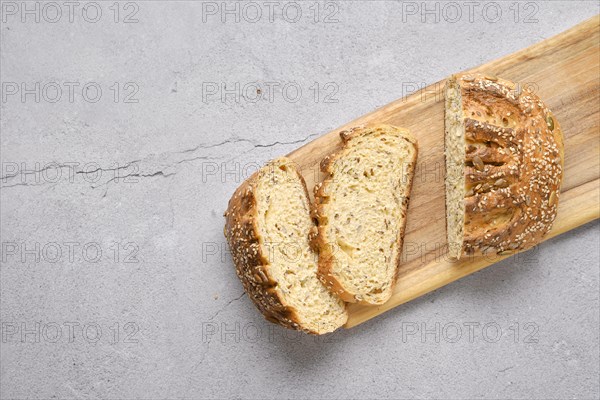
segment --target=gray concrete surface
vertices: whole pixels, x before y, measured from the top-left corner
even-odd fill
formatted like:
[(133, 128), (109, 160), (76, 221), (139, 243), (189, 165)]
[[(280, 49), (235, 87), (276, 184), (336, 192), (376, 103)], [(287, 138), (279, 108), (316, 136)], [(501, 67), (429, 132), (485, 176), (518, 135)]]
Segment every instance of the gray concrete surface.
[[(78, 3), (70, 10), (64, 3), (2, 2), (1, 47), (1, 227), (2, 245), (0, 318), (2, 325), (0, 382), (1, 398), (378, 398), (599, 398), (599, 225), (597, 221), (394, 310), (359, 327), (320, 339), (285, 331), (265, 322), (249, 301), (235, 275), (222, 233), (222, 215), (232, 191), (254, 167), (342, 124), (402, 96), (408, 86), (435, 82), (451, 73), (505, 55), (556, 34), (598, 13), (598, 2), (476, 2), (470, 17), (468, 3), (457, 2), (461, 15), (444, 3), (426, 3), (434, 12), (421, 21), (422, 2), (373, 2), (319, 3), (310, 1), (249, 4), (235, 10), (235, 4), (154, 1)], [(303, 13), (296, 23), (297, 7)]]

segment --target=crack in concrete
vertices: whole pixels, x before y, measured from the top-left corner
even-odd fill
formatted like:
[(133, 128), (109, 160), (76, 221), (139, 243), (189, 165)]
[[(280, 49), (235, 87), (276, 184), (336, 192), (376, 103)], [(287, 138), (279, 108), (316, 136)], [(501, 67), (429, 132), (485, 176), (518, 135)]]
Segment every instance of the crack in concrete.
[(296, 140), (287, 142), (275, 141), (275, 142), (263, 144), (264, 143), (256, 143), (248, 139), (230, 139), (219, 143), (208, 145), (198, 145), (189, 149), (184, 150), (175, 152), (175, 153), (180, 154), (186, 153), (193, 152), (199, 149), (204, 149), (217, 148), (229, 144), (240, 143), (242, 142), (251, 144), (254, 148), (266, 148), (281, 145), (296, 144), (304, 142), (309, 139), (315, 136), (319, 135), (319, 133), (315, 133), (307, 136), (301, 139)]
[(272, 147), (278, 145), (298, 144), (306, 141), (315, 136), (320, 135), (317, 133), (309, 135), (308, 136), (302, 139), (297, 140), (289, 142), (282, 142), (276, 141), (272, 143), (268, 144), (255, 144), (254, 147), (263, 148)]
[(102, 184), (97, 186), (92, 186), (93, 189), (100, 187), (106, 187), (102, 198), (106, 197), (108, 190), (108, 185), (109, 183), (118, 179), (125, 179), (129, 177), (141, 177), (139, 178), (154, 177), (161, 176), (165, 178), (172, 176), (176, 174), (176, 172), (166, 173), (162, 170), (160, 170), (155, 172), (146, 174), (134, 173), (121, 177), (114, 177)]
[(17, 183), (17, 184), (1, 186), (0, 189), (4, 189), (9, 188), (20, 186), (41, 186), (45, 184), (46, 183), (32, 184), (24, 182), (20, 183)]
[(215, 158), (208, 156), (200, 156), (196, 157), (185, 159), (180, 160), (174, 163), (176, 164), (173, 165), (177, 165), (181, 164), (198, 160), (210, 160), (215, 159)]
[[(208, 338), (204, 352), (201, 355), (199, 361), (195, 363), (191, 370), (192, 374), (202, 365), (210, 350), (210, 347), (212, 336), (211, 334)], [(229, 306), (233, 303), (240, 300), (246, 293), (243, 291), (241, 295), (233, 299), (228, 302), (209, 318), (206, 322), (210, 322), (214, 320), (217, 316)]]
[(216, 148), (224, 145), (229, 144), (244, 142), (249, 143), (255, 146), (253, 142), (247, 139), (229, 139), (222, 142), (210, 145), (203, 145), (201, 144), (185, 150), (173, 152), (171, 153), (178, 154), (182, 154), (186, 153), (193, 152), (199, 149), (207, 149)]
[(230, 305), (235, 302), (240, 300), (246, 293), (244, 292), (242, 292), (242, 294), (236, 298), (232, 299), (209, 318), (207, 322), (211, 322), (212, 321), (223, 311)]
[[(132, 165), (138, 164), (138, 171), (148, 159), (155, 158), (164, 158), (170, 155), (193, 153), (200, 150), (213, 149), (221, 147), (229, 144), (242, 143), (248, 143), (252, 145), (253, 149), (258, 148), (268, 148), (280, 145), (290, 145), (302, 143), (320, 134), (314, 133), (300, 139), (291, 141), (277, 141), (270, 143), (256, 143), (248, 139), (229, 139), (218, 143), (207, 145), (200, 144), (191, 148), (173, 152), (165, 152), (157, 155), (153, 154), (148, 155), (140, 159), (130, 161), (121, 166), (113, 168), (107, 168), (99, 167), (92, 170), (88, 170), (78, 169), (74, 171), (74, 175), (94, 174), (100, 172), (112, 172), (129, 169)], [(125, 179), (131, 177), (154, 177), (160, 175), (167, 177), (177, 174), (176, 172), (166, 173), (163, 171), (178, 165), (194, 161), (216, 159), (216, 158), (206, 154), (202, 154), (195, 157), (182, 159), (173, 161), (159, 169), (153, 172), (147, 173), (140, 173), (134, 172), (121, 176), (115, 176), (103, 183), (98, 185), (92, 185), (91, 188), (106, 187), (110, 183), (119, 179)], [(80, 164), (76, 162), (70, 163), (52, 163), (41, 169), (14, 173), (1, 176), (0, 180), (6, 182), (14, 179), (20, 175), (27, 174), (39, 174), (51, 169), (58, 168), (74, 168)], [(30, 183), (24, 182), (0, 186), (4, 189), (19, 186), (41, 186), (53, 182), (43, 181), (39, 183)], [(107, 189), (103, 196), (106, 196)], [(69, 174), (69, 179), (71, 178), (71, 174)], [(242, 153), (245, 154), (249, 151)]]
[(141, 160), (134, 160), (129, 162), (128, 162), (124, 165), (119, 167), (113, 168), (104, 168), (100, 167), (95, 169), (95, 170), (88, 171), (80, 170), (75, 172), (75, 174), (88, 174), (95, 173), (100, 171), (102, 172), (117, 171), (128, 168), (132, 165), (136, 163), (143, 161)]

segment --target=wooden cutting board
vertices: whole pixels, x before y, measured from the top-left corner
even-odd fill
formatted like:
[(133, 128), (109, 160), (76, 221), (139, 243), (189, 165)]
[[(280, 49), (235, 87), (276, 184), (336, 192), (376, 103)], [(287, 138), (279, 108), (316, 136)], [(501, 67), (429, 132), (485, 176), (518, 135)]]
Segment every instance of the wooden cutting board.
[[(288, 154), (301, 168), (310, 192), (315, 183), (323, 178), (318, 166), (322, 158), (340, 146), (339, 131), (361, 124), (385, 123), (408, 128), (419, 140), (419, 155), (408, 212), (403, 254), (398, 281), (392, 298), (384, 305), (373, 307), (349, 304), (349, 319), (345, 327), (353, 327), (388, 310), (432, 291), (501, 260), (502, 256), (471, 258), (457, 262), (449, 262), (445, 248), (444, 139), (444, 118), (443, 89), (445, 82), (441, 81), (357, 119)], [(470, 70), (490, 73), (529, 86), (542, 98), (557, 117), (565, 134), (565, 172), (557, 219), (547, 239), (568, 231), (599, 217), (600, 209), (600, 16), (596, 16), (563, 33), (520, 51)], [(524, 257), (518, 254), (512, 257)]]

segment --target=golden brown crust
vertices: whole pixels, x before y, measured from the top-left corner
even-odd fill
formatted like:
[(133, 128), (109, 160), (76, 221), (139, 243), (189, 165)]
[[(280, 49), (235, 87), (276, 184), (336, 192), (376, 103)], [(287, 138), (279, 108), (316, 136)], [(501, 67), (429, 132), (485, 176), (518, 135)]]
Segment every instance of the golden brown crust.
[(327, 235), (327, 218), (323, 207), (328, 197), (326, 191), (331, 180), (332, 166), (336, 159), (344, 154), (346, 150), (345, 146), (351, 138), (368, 134), (375, 130), (382, 130), (386, 129), (401, 130), (403, 138), (414, 145), (415, 150), (413, 159), (408, 164), (406, 168), (407, 190), (408, 195), (403, 200), (402, 209), (403, 223), (399, 230), (398, 239), (398, 252), (393, 285), (397, 278), (401, 261), (401, 253), (406, 223), (406, 214), (412, 185), (418, 150), (417, 140), (406, 130), (386, 125), (380, 125), (369, 127), (363, 125), (339, 132), (343, 147), (338, 151), (324, 158), (321, 163), (321, 170), (328, 175), (323, 181), (314, 187), (314, 196), (313, 215), (316, 221), (317, 228), (311, 238), (311, 243), (313, 247), (319, 254), (318, 270), (319, 276), (328, 289), (339, 296), (344, 301), (365, 304), (373, 304), (356, 299), (355, 294), (346, 291), (340, 282), (333, 274), (335, 259), (334, 254), (336, 247), (332, 245), (332, 241)]
[(465, 178), (465, 233), (462, 252), (468, 255), (492, 254), (497, 253), (503, 255), (527, 249), (539, 243), (551, 228), (556, 215), (562, 179), (564, 158), (563, 135), (557, 120), (537, 95), (517, 84), (491, 75), (467, 73), (451, 77), (460, 85), (465, 121), (466, 155)]
[(308, 193), (305, 182), (291, 161), (285, 158), (280, 158), (268, 164), (245, 181), (235, 192), (229, 202), (228, 208), (224, 215), (226, 219), (224, 233), (230, 247), (237, 274), (240, 279), (247, 294), (267, 320), (291, 329), (307, 331), (309, 333), (319, 333), (310, 331), (300, 325), (300, 320), (294, 308), (289, 307), (276, 289), (276, 283), (270, 274), (268, 257), (261, 249), (257, 223), (258, 214), (255, 193), (256, 186), (259, 178), (259, 174), (267, 172), (275, 163), (283, 162), (299, 176), (308, 197)]

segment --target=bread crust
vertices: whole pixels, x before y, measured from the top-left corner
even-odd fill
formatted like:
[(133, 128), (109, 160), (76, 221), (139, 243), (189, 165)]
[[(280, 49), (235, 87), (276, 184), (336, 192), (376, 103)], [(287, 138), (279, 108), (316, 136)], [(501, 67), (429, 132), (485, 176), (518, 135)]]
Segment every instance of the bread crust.
[(311, 238), (311, 243), (315, 251), (319, 252), (319, 261), (318, 266), (319, 276), (328, 289), (339, 296), (343, 301), (368, 305), (374, 304), (358, 299), (355, 293), (347, 291), (333, 273), (333, 268), (335, 261), (334, 253), (335, 249), (331, 244), (334, 240), (328, 237), (327, 232), (328, 221), (325, 212), (324, 205), (327, 198), (326, 192), (328, 186), (332, 180), (332, 167), (336, 159), (344, 155), (347, 150), (347, 144), (351, 139), (361, 135), (366, 135), (378, 130), (387, 130), (391, 129), (400, 132), (402, 137), (413, 145), (415, 150), (413, 159), (409, 161), (406, 169), (407, 189), (408, 195), (403, 199), (402, 208), (403, 223), (399, 230), (397, 240), (399, 250), (395, 262), (396, 268), (391, 285), (392, 287), (397, 280), (401, 258), (406, 221), (406, 214), (409, 202), (418, 151), (417, 139), (407, 130), (388, 125), (378, 125), (370, 127), (362, 125), (339, 132), (343, 147), (338, 151), (324, 158), (320, 165), (321, 171), (327, 174), (326, 178), (314, 187), (314, 197), (313, 214), (316, 221), (316, 227)]
[(224, 215), (226, 220), (224, 234), (229, 244), (237, 274), (248, 296), (267, 320), (290, 329), (300, 330), (313, 334), (324, 334), (304, 327), (296, 309), (288, 304), (277, 288), (277, 284), (270, 272), (270, 265), (267, 254), (262, 251), (260, 243), (261, 239), (257, 225), (258, 215), (256, 189), (260, 172), (264, 173), (265, 169), (284, 164), (298, 175), (308, 200), (308, 191), (304, 180), (291, 160), (282, 157), (271, 162), (248, 178), (234, 193), (229, 202), (228, 208)]
[(465, 180), (465, 212), (464, 239), (461, 251), (466, 255), (481, 255), (492, 254), (507, 255), (530, 248), (539, 243), (550, 230), (556, 216), (564, 166), (564, 149), (562, 129), (555, 117), (538, 96), (530, 90), (512, 82), (492, 75), (468, 73), (453, 76), (449, 80), (457, 82), (461, 92), (465, 126), (466, 151)]

